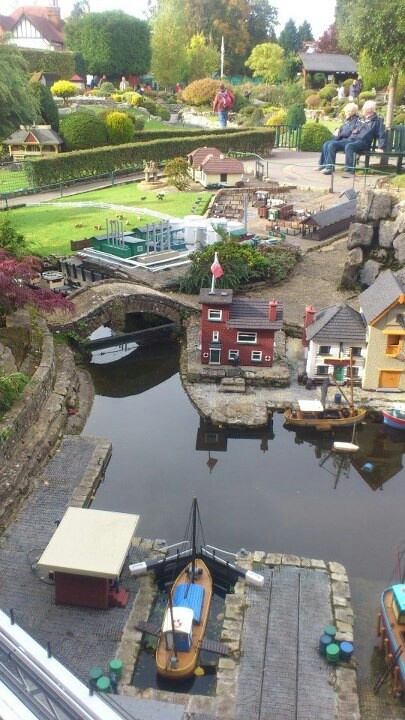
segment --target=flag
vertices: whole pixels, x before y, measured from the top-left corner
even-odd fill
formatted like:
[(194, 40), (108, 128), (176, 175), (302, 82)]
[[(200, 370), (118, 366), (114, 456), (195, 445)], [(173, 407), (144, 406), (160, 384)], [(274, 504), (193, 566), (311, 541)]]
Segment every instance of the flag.
[(219, 262), (218, 257), (216, 251), (215, 253), (214, 260), (212, 265), (211, 266), (211, 270), (213, 277), (213, 278), (217, 279), (221, 278), (224, 274), (224, 272)]

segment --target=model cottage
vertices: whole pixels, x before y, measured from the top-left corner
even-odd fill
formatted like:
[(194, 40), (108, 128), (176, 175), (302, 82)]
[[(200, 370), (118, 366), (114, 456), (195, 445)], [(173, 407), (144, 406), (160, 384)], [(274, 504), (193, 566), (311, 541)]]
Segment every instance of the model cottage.
[(283, 319), (282, 304), (274, 299), (270, 301), (259, 299), (234, 299), (232, 289), (215, 289), (201, 288), (199, 297), (199, 301), (202, 306), (201, 345), (201, 364), (218, 365), (234, 365), (272, 367), (273, 362), (276, 331), (281, 330)]

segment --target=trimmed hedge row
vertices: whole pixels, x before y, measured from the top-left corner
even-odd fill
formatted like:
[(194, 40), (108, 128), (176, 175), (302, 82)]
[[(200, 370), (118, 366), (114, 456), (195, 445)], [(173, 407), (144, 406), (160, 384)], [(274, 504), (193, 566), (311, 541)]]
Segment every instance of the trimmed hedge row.
[(68, 79), (75, 74), (75, 53), (68, 51), (58, 51), (58, 52), (43, 50), (38, 50), (27, 48), (19, 48), (27, 64), (29, 73), (42, 72), (46, 72), (58, 74), (64, 79)]
[[(211, 130), (204, 128), (200, 128), (195, 130), (185, 129), (176, 129), (175, 133), (176, 138), (189, 137), (197, 138), (201, 136), (207, 137), (211, 135), (217, 137), (218, 135), (218, 127)], [(139, 138), (139, 140), (145, 141), (161, 139), (167, 139), (169, 132), (171, 137), (173, 136), (173, 131), (171, 127), (167, 130), (144, 130)], [(228, 135), (241, 132), (241, 127), (235, 128), (227, 128), (220, 133)], [(118, 104), (117, 109), (120, 109)]]
[(160, 163), (164, 160), (187, 155), (198, 147), (212, 145), (225, 153), (229, 151), (252, 152), (262, 155), (269, 155), (274, 145), (276, 131), (266, 128), (256, 128), (229, 133), (222, 131), (203, 135), (182, 137), (177, 135), (156, 140), (115, 146), (111, 146), (61, 154), (55, 157), (25, 160), (24, 165), (32, 186), (44, 186), (67, 181), (82, 177), (89, 177), (135, 166), (142, 167), (144, 161), (153, 161)]

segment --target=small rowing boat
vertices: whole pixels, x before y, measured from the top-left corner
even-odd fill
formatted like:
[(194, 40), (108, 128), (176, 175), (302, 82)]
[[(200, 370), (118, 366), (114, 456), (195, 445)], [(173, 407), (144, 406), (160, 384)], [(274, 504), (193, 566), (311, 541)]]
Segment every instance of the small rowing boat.
[(405, 636), (405, 584), (395, 584), (383, 590), (381, 597), (380, 608), (380, 612), (378, 616), (378, 623), (377, 634), (381, 639), (381, 646), (388, 658), (395, 658), (395, 662), (392, 665), (392, 672), (393, 690), (395, 694), (401, 694), (405, 693), (405, 658), (402, 650), (404, 646)]
[(396, 429), (405, 430), (405, 403), (394, 403), (393, 407), (388, 411), (383, 409), (383, 420), (385, 424)]

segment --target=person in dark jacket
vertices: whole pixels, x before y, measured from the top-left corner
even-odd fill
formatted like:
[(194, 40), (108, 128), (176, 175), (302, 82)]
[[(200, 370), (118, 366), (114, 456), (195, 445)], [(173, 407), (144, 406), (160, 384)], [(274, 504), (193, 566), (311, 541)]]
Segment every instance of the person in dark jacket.
[(349, 98), (355, 101), (358, 97), (360, 93), (360, 87), (359, 83), (357, 79), (354, 79), (352, 83), (349, 88)]
[(331, 174), (337, 151), (344, 149), (344, 141), (350, 136), (353, 129), (359, 120), (357, 104), (350, 102), (345, 106), (343, 110), (345, 118), (345, 122), (340, 127), (335, 130), (333, 139), (325, 142), (323, 145), (319, 162), (315, 170), (324, 172), (324, 174)]
[(362, 110), (363, 117), (356, 125), (351, 134), (345, 147), (345, 172), (343, 177), (349, 177), (354, 174), (355, 156), (370, 150), (372, 144), (374, 140), (377, 142), (377, 149), (380, 153), (384, 151), (386, 136), (384, 122), (376, 113), (376, 102), (369, 100), (364, 103)]

